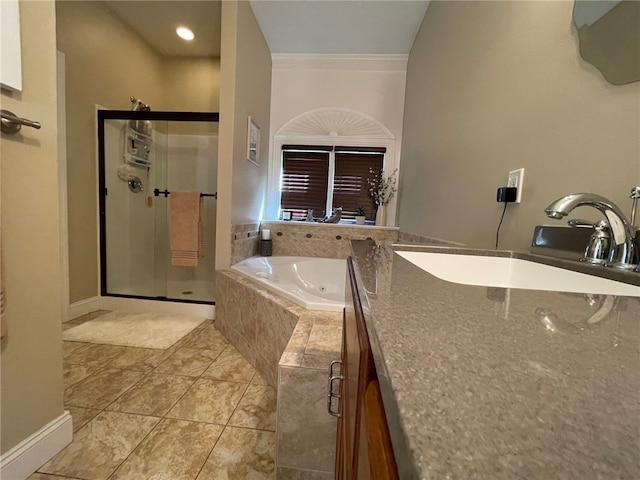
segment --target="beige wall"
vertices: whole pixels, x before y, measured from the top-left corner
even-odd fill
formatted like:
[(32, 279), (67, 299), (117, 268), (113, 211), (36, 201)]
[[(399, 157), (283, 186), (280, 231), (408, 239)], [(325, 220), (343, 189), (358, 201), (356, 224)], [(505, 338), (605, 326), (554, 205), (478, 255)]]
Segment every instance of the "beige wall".
[[(571, 22), (572, 2), (431, 2), (413, 47), (408, 66), (399, 204), (399, 225), (402, 230), (481, 247), (494, 247), (496, 229), (503, 206), (495, 201), (496, 188), (505, 185), (508, 171), (522, 167), (526, 169), (522, 204), (508, 206), (501, 233), (500, 248), (527, 249), (535, 225), (555, 222), (545, 217), (543, 209), (556, 198), (568, 193), (584, 191), (599, 193), (612, 199), (628, 214), (630, 207), (629, 193), (631, 186), (640, 184), (640, 83), (616, 87), (606, 82), (595, 68), (580, 58), (576, 41), (577, 36)], [(575, 217), (585, 217), (590, 213), (584, 208), (575, 211)]]
[(216, 58), (169, 57), (164, 59), (162, 64), (163, 76), (162, 81), (164, 89), (162, 102), (156, 107), (152, 106), (156, 110), (200, 112), (219, 112), (220, 64), (220, 60)]
[[(71, 303), (99, 295), (98, 272), (99, 252), (98, 245), (96, 127), (95, 104), (111, 109), (130, 109), (129, 96), (135, 96), (150, 104), (153, 110), (202, 111), (218, 111), (219, 60), (202, 58), (163, 58), (99, 1), (87, 2), (57, 1), (56, 6), (58, 49), (65, 55), (66, 69), (68, 205), (69, 215), (69, 247), (70, 299)], [(176, 127), (174, 133), (185, 133)]]
[(1, 343), (1, 453), (5, 453), (17, 444), (63, 413), (62, 350), (61, 330), (62, 282), (60, 247), (57, 141), (55, 18), (54, 2), (21, 1), (23, 93), (11, 94), (2, 90), (2, 108), (42, 123), (42, 130), (24, 128), (18, 136), (3, 136), (0, 143), (1, 163), (1, 221), (3, 260), (3, 280), (6, 293), (6, 320), (8, 324), (8, 335)]
[[(248, 1), (235, 2), (222, 2), (221, 72), (218, 189), (216, 269), (229, 268), (231, 255), (231, 225), (258, 222), (265, 204), (267, 176), (271, 81), (271, 55)], [(252, 117), (260, 128), (260, 167), (246, 161), (247, 116)]]
[(161, 59), (156, 53), (103, 5), (99, 2), (77, 2), (57, 1), (56, 6), (58, 49), (65, 55), (66, 71), (68, 207), (70, 298), (71, 303), (98, 295), (98, 245), (96, 127), (95, 104), (111, 109), (130, 109), (129, 96), (135, 96), (155, 107), (163, 96)]
[[(406, 56), (355, 56), (349, 62), (337, 56), (313, 55), (294, 55), (278, 55), (274, 59), (272, 86), (271, 128), (273, 135), (277, 135), (282, 127), (298, 116), (319, 108), (335, 108), (348, 109), (368, 115), (382, 124), (392, 134), (395, 147), (392, 154), (388, 153), (385, 162), (385, 171), (390, 173), (399, 165), (400, 159), (406, 76)], [(276, 219), (279, 213), (280, 200), (279, 181), (281, 172), (279, 167), (280, 153), (278, 144), (271, 144), (270, 160), (278, 165), (272, 172), (271, 182), (275, 187), (270, 189), (269, 207), (264, 218)], [(388, 225), (395, 225), (396, 201), (395, 197), (388, 205)], [(356, 138), (342, 138), (333, 141), (352, 141)], [(295, 143), (291, 138), (284, 143)]]

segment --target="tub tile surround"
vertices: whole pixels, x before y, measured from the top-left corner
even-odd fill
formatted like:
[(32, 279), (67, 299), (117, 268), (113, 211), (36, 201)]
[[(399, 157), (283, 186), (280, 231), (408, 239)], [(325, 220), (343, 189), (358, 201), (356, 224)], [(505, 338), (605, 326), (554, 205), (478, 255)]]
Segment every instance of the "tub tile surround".
[[(367, 305), (365, 315), (401, 478), (449, 477), (466, 478), (640, 478), (640, 407), (636, 394), (640, 390), (639, 351), (640, 298), (619, 296), (617, 307), (591, 324), (589, 320), (599, 313), (599, 304), (590, 305), (582, 294), (514, 289), (490, 289), (446, 282), (428, 274), (386, 248), (388, 254), (380, 256), (394, 273), (387, 289), (375, 291), (378, 272), (386, 270), (374, 262), (379, 248), (371, 242), (353, 242), (361, 298)], [(540, 307), (550, 312), (555, 328), (549, 328), (536, 312)], [(446, 249), (453, 253), (485, 253), (466, 249)], [(426, 251), (446, 251), (439, 247), (419, 247)], [(563, 262), (555, 259), (549, 262), (562, 267)], [(513, 254), (530, 259), (535, 255)], [(576, 270), (587, 267), (573, 264)]]
[(262, 229), (270, 229), (273, 246), (273, 256), (295, 256), (333, 258), (347, 258), (350, 254), (350, 240), (357, 240), (372, 239), (380, 243), (390, 243), (397, 242), (399, 229), (394, 227), (359, 226), (346, 224), (332, 224), (279, 221), (264, 221), (260, 224)]
[(259, 236), (260, 223), (248, 223), (246, 224), (233, 224), (231, 227), (231, 264), (237, 263), (245, 259), (258, 254)]
[[(242, 275), (232, 271), (219, 271), (217, 284), (218, 293), (216, 327), (254, 367), (266, 383), (277, 388), (276, 446), (277, 450), (277, 478), (287, 479), (302, 478), (311, 480), (333, 478), (335, 454), (336, 419), (328, 414), (326, 408), (327, 369), (331, 361), (340, 358), (342, 335), (342, 313), (307, 310), (277, 295)], [(244, 410), (248, 408), (241, 403), (228, 424), (239, 426), (246, 425)], [(265, 404), (254, 404), (249, 408), (254, 419), (260, 417)], [(251, 398), (253, 393), (248, 390), (242, 400)], [(261, 395), (262, 401), (269, 405), (268, 397)], [(258, 385), (249, 387), (259, 393)], [(267, 425), (274, 419), (264, 418)], [(260, 429), (262, 424), (250, 423)]]
[(327, 385), (327, 369), (331, 361), (340, 359), (342, 332), (342, 312), (331, 312), (307, 311), (301, 317), (281, 358), (278, 369), (278, 389), (276, 459), (277, 480), (298, 479), (319, 480), (333, 478), (335, 459), (335, 447), (337, 419), (328, 414), (326, 405)]
[(450, 241), (422, 235), (403, 231), (400, 231), (398, 237), (398, 243), (403, 244), (428, 245), (458, 246), (463, 246), (463, 244)]
[(254, 367), (260, 373), (270, 386), (275, 387), (278, 362), (292, 334), (300, 316), (307, 310), (273, 293), (238, 273), (231, 271), (219, 271), (216, 285), (218, 297), (216, 317), (216, 327)]

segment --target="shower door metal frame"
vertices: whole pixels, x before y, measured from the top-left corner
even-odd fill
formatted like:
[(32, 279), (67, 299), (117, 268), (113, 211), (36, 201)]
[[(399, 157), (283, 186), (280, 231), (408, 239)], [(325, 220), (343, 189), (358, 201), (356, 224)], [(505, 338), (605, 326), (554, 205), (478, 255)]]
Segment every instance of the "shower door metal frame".
[(119, 297), (183, 303), (215, 305), (215, 302), (159, 297), (110, 293), (107, 292), (107, 284), (106, 205), (105, 150), (105, 136), (104, 121), (109, 120), (139, 120), (219, 123), (219, 112), (187, 112), (153, 111), (111, 110), (98, 110), (98, 174), (99, 210), (100, 244), (100, 292), (101, 296)]

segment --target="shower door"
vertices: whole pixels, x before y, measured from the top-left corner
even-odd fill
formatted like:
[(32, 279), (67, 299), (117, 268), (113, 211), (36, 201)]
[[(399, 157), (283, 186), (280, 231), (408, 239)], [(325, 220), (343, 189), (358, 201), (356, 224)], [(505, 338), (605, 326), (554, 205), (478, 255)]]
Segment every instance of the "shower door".
[[(101, 294), (106, 295), (200, 303), (215, 303), (215, 267), (214, 262), (216, 208), (218, 113), (206, 113), (118, 111), (101, 110), (98, 115), (99, 125), (99, 172), (101, 247)], [(199, 191), (202, 196), (200, 215), (204, 242), (204, 257), (198, 259), (197, 267), (171, 267), (169, 211), (172, 191)]]

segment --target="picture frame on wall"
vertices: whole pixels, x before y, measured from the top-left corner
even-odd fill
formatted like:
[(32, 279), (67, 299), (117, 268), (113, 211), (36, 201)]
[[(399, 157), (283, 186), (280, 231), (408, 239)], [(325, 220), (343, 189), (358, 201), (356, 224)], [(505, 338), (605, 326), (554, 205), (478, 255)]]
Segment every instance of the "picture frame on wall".
[(248, 116), (247, 149), (246, 156), (248, 161), (258, 166), (260, 165), (259, 149), (260, 139), (260, 129), (258, 125), (254, 122), (251, 116)]

